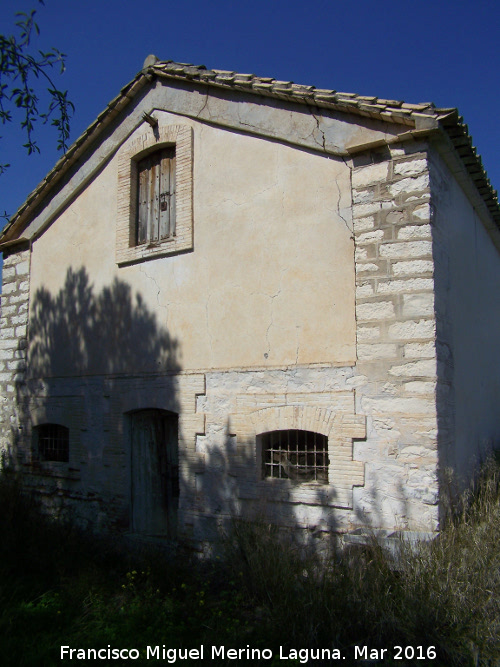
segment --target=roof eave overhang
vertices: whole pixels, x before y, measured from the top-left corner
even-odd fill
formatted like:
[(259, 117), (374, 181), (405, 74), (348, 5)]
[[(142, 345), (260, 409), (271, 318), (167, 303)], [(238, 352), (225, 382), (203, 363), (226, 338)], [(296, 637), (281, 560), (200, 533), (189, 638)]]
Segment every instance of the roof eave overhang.
[(0, 251), (29, 240), (21, 235), (32, 214), (42, 203), (50, 192), (59, 184), (62, 179), (88, 149), (107, 129), (111, 124), (116, 116), (130, 103), (145, 86), (153, 81), (154, 77), (146, 71), (142, 71), (128, 84), (121, 90), (119, 95), (111, 101), (96, 119), (70, 147), (13, 216), (0, 235)]

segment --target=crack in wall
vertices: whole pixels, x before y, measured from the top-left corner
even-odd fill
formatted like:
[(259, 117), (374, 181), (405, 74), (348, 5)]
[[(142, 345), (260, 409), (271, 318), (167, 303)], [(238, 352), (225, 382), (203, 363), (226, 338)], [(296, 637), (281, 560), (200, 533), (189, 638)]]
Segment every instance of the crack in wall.
[(316, 122), (317, 126), (317, 130), (320, 134), (322, 138), (322, 142), (320, 144), (317, 140), (315, 136), (314, 138), (315, 142), (326, 152), (327, 151), (326, 146), (326, 140), (324, 131), (321, 129), (320, 125), (320, 121), (317, 115), (311, 111), (312, 116)]
[(295, 366), (298, 366), (298, 362), (300, 343), (300, 332), (301, 328), (299, 324), (295, 326), (296, 340), (296, 349)]
[(265, 355), (264, 355), (267, 360), (271, 350), (271, 346), (269, 338), (269, 334), (270, 330), (274, 323), (273, 311), (274, 305), (274, 299), (280, 296), (281, 290), (281, 278), (280, 283), (278, 290), (274, 295), (270, 295), (271, 302), (270, 317), (270, 322), (267, 328), (265, 337), (267, 345), (267, 350)]
[(209, 96), (209, 92), (205, 93), (205, 99), (203, 104), (199, 111), (195, 114), (195, 118), (200, 118), (201, 114), (203, 113), (206, 108), (208, 112), (207, 116), (209, 120), (210, 119), (212, 118), (210, 111), (208, 107)]
[[(338, 181), (338, 177), (335, 178), (335, 183), (337, 187), (338, 193), (337, 212), (339, 216), (343, 221), (346, 227), (351, 235), (351, 239), (354, 240), (354, 227), (353, 220), (351, 220), (352, 228), (349, 224), (348, 220), (342, 215), (340, 206), (342, 197), (342, 192)], [(347, 164), (346, 159), (342, 156), (342, 160), (347, 168), (349, 169), (349, 192), (352, 193), (352, 167)], [(351, 209), (352, 207), (352, 196), (351, 198)]]
[(209, 291), (207, 300), (205, 305), (206, 327), (209, 343), (210, 348), (210, 352), (213, 356), (213, 341), (210, 328), (209, 319), (209, 304), (211, 296), (210, 291)]
[(161, 289), (158, 283), (154, 277), (148, 274), (143, 266), (139, 266), (139, 271), (145, 275), (148, 279), (152, 281), (155, 286), (157, 290), (156, 296), (157, 302), (158, 307), (165, 311), (165, 326), (168, 322), (168, 305), (164, 305), (160, 303), (160, 297)]

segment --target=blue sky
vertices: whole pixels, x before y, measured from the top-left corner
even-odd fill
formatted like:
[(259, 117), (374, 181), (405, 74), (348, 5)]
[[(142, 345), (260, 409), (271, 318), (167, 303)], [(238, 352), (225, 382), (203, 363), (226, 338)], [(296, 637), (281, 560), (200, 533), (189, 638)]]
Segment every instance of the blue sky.
[[(61, 89), (67, 89), (76, 109), (72, 123), (71, 140), (76, 139), (126, 83), (141, 69), (145, 57), (151, 52), (161, 58), (272, 77), (342, 91), (415, 102), (433, 101), (439, 106), (460, 108), (494, 187), (500, 189), (500, 125), (498, 121), (500, 54), (500, 2), (435, 0), (403, 1), (275, 0), (205, 0), (143, 0), (45, 0), (45, 7), (36, 0), (1, 0), (0, 33), (13, 33), (16, 12), (36, 8), (41, 33), (34, 46), (44, 50), (54, 46), (67, 54), (67, 71), (56, 80)], [(0, 126), (0, 163), (11, 162), (10, 170), (0, 177), (0, 210), (13, 214), (58, 159), (55, 134), (51, 126), (40, 126), (38, 138), (42, 154), (28, 157), (21, 147), (22, 138), (14, 125)]]

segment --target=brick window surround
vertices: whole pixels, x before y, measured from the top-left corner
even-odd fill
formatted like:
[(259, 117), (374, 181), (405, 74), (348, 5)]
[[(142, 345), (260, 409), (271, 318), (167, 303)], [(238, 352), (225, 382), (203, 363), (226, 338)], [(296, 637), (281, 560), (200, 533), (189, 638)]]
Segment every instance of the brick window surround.
[[(174, 254), (193, 249), (193, 149), (192, 128), (187, 125), (168, 125), (155, 128), (148, 127), (145, 131), (128, 142), (121, 148), (118, 157), (118, 203), (117, 226), (116, 261), (118, 266), (147, 260), (153, 258)], [(137, 209), (138, 163), (149, 154), (170, 146), (175, 148), (176, 213), (175, 234), (155, 244), (137, 244)]]

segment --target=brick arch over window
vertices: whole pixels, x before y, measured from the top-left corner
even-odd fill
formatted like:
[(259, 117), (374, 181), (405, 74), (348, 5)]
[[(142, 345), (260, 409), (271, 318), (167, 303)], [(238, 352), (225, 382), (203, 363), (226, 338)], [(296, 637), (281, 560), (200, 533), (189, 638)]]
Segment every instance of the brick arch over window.
[(310, 431), (329, 436), (336, 426), (338, 426), (341, 415), (325, 408), (314, 407), (310, 406), (281, 406), (279, 407), (270, 407), (255, 411), (250, 414), (250, 419), (255, 429), (255, 435), (259, 435), (267, 431), (284, 430), (289, 429)]

